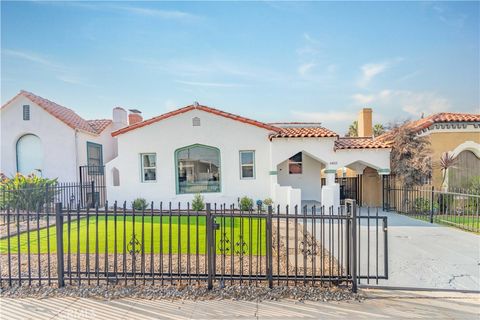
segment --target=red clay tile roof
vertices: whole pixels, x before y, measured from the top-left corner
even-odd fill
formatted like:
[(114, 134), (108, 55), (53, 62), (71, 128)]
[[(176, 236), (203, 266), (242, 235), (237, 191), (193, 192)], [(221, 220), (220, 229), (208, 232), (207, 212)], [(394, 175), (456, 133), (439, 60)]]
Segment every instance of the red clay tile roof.
[(309, 137), (313, 138), (324, 137), (337, 137), (338, 134), (328, 129), (323, 127), (318, 126), (316, 127), (282, 127), (280, 132), (277, 133), (270, 136), (271, 140), (273, 138), (305, 138)]
[(86, 132), (94, 134), (98, 134), (102, 132), (112, 121), (107, 119), (91, 120), (86, 120), (81, 117), (72, 110), (49, 100), (36, 95), (30, 92), (23, 90), (13, 98), (1, 107), (3, 108), (6, 106), (12, 101), (19, 96), (23, 96), (38, 105), (53, 116), (60, 120), (69, 126), (74, 129), (78, 129)]
[[(434, 114), (424, 118), (408, 122), (404, 126), (411, 129), (415, 132), (419, 133), (423, 130), (427, 129), (434, 124), (438, 123), (465, 122), (480, 122), (480, 114), (453, 113), (444, 112), (440, 113)], [(383, 141), (391, 140), (393, 132), (389, 131), (377, 137), (376, 139)]]
[(98, 133), (102, 132), (106, 127), (112, 123), (112, 120), (108, 119), (96, 119), (94, 120), (87, 120), (88, 124)]
[(391, 148), (391, 145), (389, 143), (370, 137), (342, 137), (335, 141), (335, 145), (334, 150), (343, 149), (372, 149), (387, 148)]
[(282, 129), (254, 120), (250, 119), (237, 115), (226, 112), (213, 108), (201, 105), (190, 105), (185, 107), (148, 119), (120, 129), (116, 131), (112, 132), (112, 136), (116, 136), (157, 122), (180, 114), (194, 110), (199, 110), (217, 115), (237, 121), (252, 125), (272, 131), (278, 132)]

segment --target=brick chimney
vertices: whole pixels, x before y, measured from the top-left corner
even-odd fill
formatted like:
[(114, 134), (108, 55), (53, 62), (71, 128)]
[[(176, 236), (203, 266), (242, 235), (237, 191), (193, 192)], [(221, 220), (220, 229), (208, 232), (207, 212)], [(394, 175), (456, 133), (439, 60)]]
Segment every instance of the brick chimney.
[(372, 118), (372, 109), (370, 108), (364, 108), (359, 112), (358, 121), (358, 137), (372, 137), (373, 135)]
[(130, 113), (129, 112), (128, 119), (129, 125), (132, 125), (139, 122), (143, 121), (143, 118), (140, 111), (136, 109), (129, 109)]

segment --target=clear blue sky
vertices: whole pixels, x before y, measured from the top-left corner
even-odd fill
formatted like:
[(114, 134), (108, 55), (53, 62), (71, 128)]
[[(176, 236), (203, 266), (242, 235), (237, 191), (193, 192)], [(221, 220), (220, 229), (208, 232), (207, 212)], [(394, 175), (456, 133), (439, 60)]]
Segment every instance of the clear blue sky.
[(1, 96), (2, 104), (23, 88), (71, 108), (87, 119), (109, 117), (114, 106), (141, 109), (146, 118), (198, 101), (203, 104), (263, 121), (318, 121), (340, 133), (344, 132), (361, 107), (368, 106), (374, 108), (374, 121), (387, 123), (396, 119), (417, 118), (423, 112), (427, 114), (443, 111), (479, 112), (480, 63), (479, 50), (479, 2), (349, 2), (343, 3), (309, 2), (42, 2), (1, 2)]

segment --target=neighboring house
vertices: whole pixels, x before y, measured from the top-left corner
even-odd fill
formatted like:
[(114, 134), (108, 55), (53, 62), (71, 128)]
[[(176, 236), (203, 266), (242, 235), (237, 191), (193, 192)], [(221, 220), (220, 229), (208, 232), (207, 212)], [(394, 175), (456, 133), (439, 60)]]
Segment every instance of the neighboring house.
[[(431, 115), (427, 117), (413, 121), (408, 122), (404, 125), (420, 135), (429, 137), (431, 145), (432, 173), (432, 179), (431, 184), (438, 190), (442, 188), (443, 175), (440, 165), (440, 159), (443, 153), (447, 152), (452, 155), (457, 159), (456, 164), (448, 170), (444, 185), (450, 189), (457, 188), (465, 189), (470, 187), (474, 179), (478, 179), (477, 183), (480, 183), (480, 114), (450, 113), (444, 112)], [(376, 139), (386, 142), (391, 140), (392, 132), (387, 132)]]
[[(123, 128), (112, 133), (118, 140), (118, 156), (106, 164), (107, 194), (110, 201), (131, 201), (140, 196), (148, 201), (159, 201), (185, 204), (191, 201), (195, 193), (202, 193), (206, 201), (218, 203), (236, 204), (240, 197), (247, 196), (255, 200), (271, 198), (279, 205), (295, 206), (306, 200), (320, 201), (327, 206), (339, 204), (339, 186), (335, 182), (335, 174), (338, 168), (347, 167), (361, 174), (366, 170), (375, 176), (375, 181), (381, 182), (381, 176), (390, 173), (390, 149), (388, 145), (368, 137), (360, 138), (341, 138), (334, 132), (314, 123), (287, 123), (267, 124), (205, 106), (194, 104)], [(364, 112), (369, 121), (362, 124), (366, 127), (371, 124), (371, 113)], [(323, 187), (321, 182), (322, 174), (327, 182)]]
[(116, 139), (111, 136), (111, 132), (127, 125), (127, 112), (121, 108), (115, 108), (113, 112), (115, 122), (109, 119), (86, 120), (70, 109), (26, 91), (22, 91), (0, 108), (1, 128), (1, 161), (0, 172), (10, 177), (18, 172), (25, 174), (35, 173), (44, 177), (55, 178), (62, 182), (74, 182), (79, 180), (79, 167), (87, 165), (94, 166), (101, 166), (112, 159), (116, 154)]

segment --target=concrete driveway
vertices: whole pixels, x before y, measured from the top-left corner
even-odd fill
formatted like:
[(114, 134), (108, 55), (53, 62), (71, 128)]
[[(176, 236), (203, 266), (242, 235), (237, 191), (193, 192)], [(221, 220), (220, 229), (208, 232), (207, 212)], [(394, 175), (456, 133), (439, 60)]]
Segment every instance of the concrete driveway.
[[(388, 216), (388, 280), (378, 280), (378, 286), (414, 288), (441, 289), (470, 290), (480, 291), (480, 236), (475, 234), (450, 227), (426, 222), (392, 212), (384, 212), (378, 208), (378, 216)], [(360, 248), (359, 274), (376, 275), (376, 228), (375, 220), (370, 219), (370, 229), (367, 228), (367, 219), (362, 219), (361, 226), (361, 236), (357, 244)], [(384, 274), (383, 235), (381, 219), (379, 220), (378, 237), (378, 275)], [(338, 258), (338, 225), (333, 221), (334, 225), (330, 232), (333, 232), (334, 246), (333, 254)], [(377, 285), (375, 280), (368, 281), (363, 279), (360, 284)], [(367, 216), (367, 208), (361, 208), (361, 216)], [(329, 249), (329, 238), (327, 234), (324, 246)], [(376, 208), (370, 210), (370, 216), (376, 216)], [(317, 232), (317, 239), (320, 239), (319, 226)], [(308, 229), (311, 230), (311, 224), (308, 222)], [(369, 246), (371, 252), (367, 252)]]
[[(439, 289), (480, 290), (480, 236), (450, 227), (425, 222), (395, 213), (379, 211), (379, 215), (384, 215), (388, 216), (389, 266), (389, 280), (379, 280), (379, 285), (398, 287), (432, 288)], [(362, 236), (361, 241), (365, 241), (367, 233), (366, 226), (362, 223)], [(361, 269), (366, 267), (363, 261)], [(362, 216), (366, 210), (362, 209)], [(372, 229), (370, 233), (372, 239)]]

